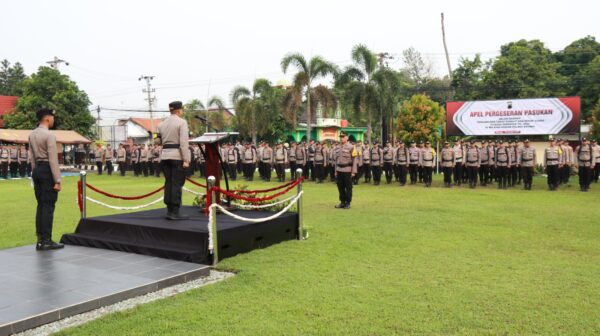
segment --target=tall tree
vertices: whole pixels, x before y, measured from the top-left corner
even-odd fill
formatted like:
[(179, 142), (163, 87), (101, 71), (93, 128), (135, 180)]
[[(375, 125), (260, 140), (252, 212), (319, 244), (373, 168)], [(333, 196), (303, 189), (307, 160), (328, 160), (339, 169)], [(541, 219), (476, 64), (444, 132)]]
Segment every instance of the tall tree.
[(600, 100), (599, 98), (596, 104), (593, 108), (591, 112), (592, 134), (593, 138), (600, 141)]
[(93, 137), (92, 127), (95, 121), (88, 109), (90, 101), (86, 93), (77, 86), (68, 76), (61, 74), (56, 70), (46, 67), (40, 67), (37, 72), (23, 82), (21, 96), (16, 106), (15, 113), (8, 115), (4, 118), (7, 128), (24, 129), (31, 129), (37, 126), (36, 111), (42, 108), (50, 108), (56, 110), (57, 120), (57, 128), (64, 130), (74, 130), (87, 137)]
[[(206, 125), (208, 122), (209, 130), (214, 129), (222, 130), (226, 127), (223, 114), (225, 109), (224, 101), (218, 96), (211, 96), (206, 107), (200, 99), (194, 99), (185, 104), (185, 109), (184, 118), (188, 123), (190, 132), (195, 135), (200, 135), (204, 133), (206, 129)], [(218, 109), (217, 113), (208, 111), (215, 107)]]
[(408, 74), (409, 78), (413, 81), (416, 88), (418, 90), (427, 84), (434, 76), (433, 67), (430, 61), (424, 58), (421, 53), (412, 47), (402, 52), (402, 59), (404, 63), (404, 67), (403, 70)]
[(356, 119), (365, 116), (367, 123), (367, 140), (372, 142), (373, 125), (374, 121), (390, 115), (396, 107), (397, 101), (400, 91), (401, 86), (400, 77), (392, 70), (386, 67), (382, 67), (378, 68), (375, 54), (369, 49), (365, 45), (359, 44), (352, 49), (351, 56), (354, 64), (346, 67), (336, 78), (336, 87), (341, 94), (342, 105), (353, 113)]
[(566, 91), (567, 78), (558, 72), (560, 65), (554, 58), (552, 52), (539, 40), (521, 40), (501, 46), (501, 52), (494, 62), (484, 79), (485, 95), (495, 99), (564, 96)]
[(305, 108), (307, 120), (307, 132), (306, 136), (307, 142), (310, 141), (312, 125), (312, 115), (313, 106), (311, 102), (311, 95), (315, 81), (337, 73), (335, 65), (318, 56), (313, 57), (307, 61), (303, 55), (299, 53), (292, 53), (285, 56), (284, 57), (281, 62), (281, 66), (284, 73), (286, 73), (290, 65), (294, 66), (297, 72), (294, 77), (293, 84), (297, 89), (306, 95), (306, 103)]
[(481, 58), (480, 54), (476, 54), (472, 60), (468, 58), (460, 58), (458, 67), (453, 70), (453, 78), (451, 84), (455, 91), (455, 99), (460, 100), (470, 100), (483, 99), (488, 98), (484, 96), (483, 79), (487, 70), (491, 63), (484, 63)]
[(269, 80), (260, 78), (253, 83), (252, 89), (242, 86), (235, 87), (230, 94), (231, 100), (236, 110), (236, 125), (238, 130), (243, 134), (251, 137), (253, 143), (256, 144), (258, 135), (268, 133), (269, 123), (281, 114), (281, 106), (282, 94), (274, 88)]
[(0, 62), (0, 95), (16, 96), (20, 96), (22, 93), (22, 86), (24, 81), (27, 77), (21, 64), (18, 62), (11, 66), (10, 62), (5, 59)]
[(439, 103), (435, 102), (425, 95), (413, 95), (409, 100), (405, 100), (401, 106), (399, 115), (397, 119), (398, 128), (397, 133), (398, 138), (406, 142), (413, 140), (428, 140), (432, 142), (439, 139), (441, 135), (438, 131), (443, 124), (445, 113), (444, 109)]

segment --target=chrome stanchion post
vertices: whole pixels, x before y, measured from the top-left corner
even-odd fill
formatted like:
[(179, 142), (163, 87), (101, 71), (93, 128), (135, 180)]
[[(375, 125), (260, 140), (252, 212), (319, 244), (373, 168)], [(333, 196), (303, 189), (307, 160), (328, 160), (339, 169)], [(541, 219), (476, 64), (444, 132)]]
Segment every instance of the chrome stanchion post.
[(208, 224), (211, 226), (212, 235), (213, 249), (213, 266), (216, 266), (218, 262), (218, 241), (217, 237), (216, 208), (210, 206), (216, 203), (216, 192), (212, 189), (215, 185), (217, 179), (213, 176), (209, 176), (207, 180), (208, 182), (208, 189), (211, 194), (211, 203), (209, 206), (209, 211), (211, 214), (210, 219), (211, 217), (211, 223)]
[[(298, 224), (298, 240), (303, 240), (304, 237), (303, 232), (303, 226), (302, 205), (302, 196), (299, 196), (297, 201)], [(302, 172), (303, 172), (301, 168), (296, 169), (296, 180), (299, 181), (302, 177)], [(299, 195), (302, 191), (302, 182), (300, 182), (297, 186), (297, 195)]]
[(85, 170), (81, 170), (83, 171), (80, 171), (80, 175), (82, 198), (82, 202), (81, 219), (85, 219), (86, 217), (87, 208), (86, 206), (87, 202), (86, 195), (86, 177), (87, 173)]

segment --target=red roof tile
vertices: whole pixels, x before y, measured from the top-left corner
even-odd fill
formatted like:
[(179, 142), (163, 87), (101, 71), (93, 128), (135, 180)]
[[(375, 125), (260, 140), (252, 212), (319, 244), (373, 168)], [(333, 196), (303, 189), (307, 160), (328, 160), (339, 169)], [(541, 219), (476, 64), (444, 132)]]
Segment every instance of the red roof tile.
[[(147, 131), (150, 132), (151, 126), (151, 120), (148, 118), (130, 118), (131, 121), (139, 125)], [(163, 120), (164, 119), (154, 119), (153, 122), (153, 133), (157, 133), (157, 129), (160, 124)]]
[(0, 128), (4, 128), (4, 123), (2, 119), (2, 116), (7, 114), (11, 112), (14, 108), (15, 107), (19, 97), (15, 96), (0, 96)]

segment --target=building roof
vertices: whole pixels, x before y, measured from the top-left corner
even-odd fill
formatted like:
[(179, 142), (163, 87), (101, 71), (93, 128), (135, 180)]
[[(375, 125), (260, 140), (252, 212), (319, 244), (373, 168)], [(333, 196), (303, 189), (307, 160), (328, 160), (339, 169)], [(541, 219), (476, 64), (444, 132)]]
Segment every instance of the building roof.
[[(54, 134), (58, 143), (67, 144), (88, 144), (92, 142), (75, 131), (65, 130), (50, 130)], [(31, 132), (31, 130), (22, 130), (4, 129), (0, 129), (0, 141), (7, 143), (21, 143), (23, 144), (28, 143), (29, 135)]]
[(11, 112), (15, 107), (19, 97), (15, 96), (1, 96), (0, 94), (0, 128), (4, 127), (4, 123), (1, 117)]
[(138, 125), (144, 129), (148, 132), (151, 132), (151, 124), (153, 125), (152, 133), (157, 133), (158, 126), (161, 124), (164, 119), (157, 119), (159, 118), (153, 119), (153, 123), (151, 123), (151, 119), (147, 118), (130, 118), (129, 120)]

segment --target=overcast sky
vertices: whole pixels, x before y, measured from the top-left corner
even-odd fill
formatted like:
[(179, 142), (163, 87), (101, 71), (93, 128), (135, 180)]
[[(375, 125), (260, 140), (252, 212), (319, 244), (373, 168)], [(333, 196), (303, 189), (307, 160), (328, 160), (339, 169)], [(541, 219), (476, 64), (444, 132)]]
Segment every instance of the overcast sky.
[[(500, 45), (520, 39), (540, 39), (553, 51), (560, 50), (574, 40), (590, 34), (600, 40), (600, 2), (596, 1), (446, 1), (295, 1), (175, 1), (138, 1), (126, 0), (79, 1), (8, 0), (2, 2), (0, 59), (22, 62), (28, 75), (55, 56), (69, 61), (70, 66), (61, 66), (60, 70), (74, 80), (88, 93), (93, 104), (111, 108), (147, 108), (139, 75), (153, 75), (158, 109), (165, 109), (170, 101), (198, 98), (205, 101), (208, 94), (220, 96), (228, 101), (231, 89), (238, 84), (250, 86), (255, 78), (266, 77), (274, 83), (290, 77), (281, 73), (280, 60), (288, 52), (298, 51), (306, 56), (319, 55), (342, 66), (349, 64), (351, 47), (363, 42), (375, 52), (390, 52), (396, 59), (389, 62), (390, 67), (401, 68), (400, 55), (403, 50), (413, 46), (431, 61), (437, 74), (446, 75), (446, 69), (440, 26), (440, 13), (445, 12), (447, 41), (453, 68), (461, 57), (471, 57), (480, 52), (485, 59), (497, 56)], [(104, 123), (110, 123), (114, 117), (126, 117), (128, 114), (103, 112)]]

